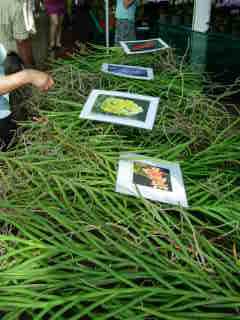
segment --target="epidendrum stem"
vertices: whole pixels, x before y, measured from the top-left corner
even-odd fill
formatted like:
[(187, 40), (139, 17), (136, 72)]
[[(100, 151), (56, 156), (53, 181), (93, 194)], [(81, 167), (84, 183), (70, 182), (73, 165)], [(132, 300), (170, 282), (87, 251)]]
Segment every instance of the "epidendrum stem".
[[(237, 116), (229, 114), (220, 101), (216, 102), (203, 94), (201, 77), (190, 70), (188, 66), (182, 65), (180, 74), (175, 61), (163, 58), (160, 54), (136, 58), (123, 56), (119, 50), (112, 50), (108, 56), (100, 47), (92, 55), (79, 59), (77, 55), (67, 61), (59, 61), (51, 67), (57, 84), (48, 96), (35, 92), (28, 104), (40, 107), (38, 120), (22, 124), (26, 129), (21, 142), (10, 152), (0, 154), (1, 169), (0, 178), (2, 182), (0, 190), (1, 248), (0, 264), (1, 268), (0, 309), (3, 313), (2, 319), (8, 320), (23, 317), (31, 319), (109, 319), (192, 319), (196, 313), (203, 319), (235, 319), (239, 311), (239, 255), (238, 251), (239, 191), (239, 137)], [(154, 158), (180, 162), (190, 205), (189, 210), (114, 193), (118, 159), (121, 152), (135, 152)], [(152, 95), (161, 96), (157, 119), (151, 132), (82, 120), (77, 117), (86, 98), (92, 88), (114, 89)], [(155, 65), (155, 80), (146, 82), (111, 77), (100, 74), (100, 66), (107, 59), (111, 63), (138, 64), (142, 66)]]

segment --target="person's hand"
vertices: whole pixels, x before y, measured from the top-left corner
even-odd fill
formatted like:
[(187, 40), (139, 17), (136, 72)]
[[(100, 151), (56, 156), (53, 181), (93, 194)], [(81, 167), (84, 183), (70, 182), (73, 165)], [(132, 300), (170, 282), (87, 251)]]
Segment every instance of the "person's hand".
[(26, 70), (26, 72), (28, 72), (29, 81), (30, 83), (41, 91), (48, 91), (54, 84), (54, 82), (51, 76), (44, 72), (39, 71), (35, 70)]

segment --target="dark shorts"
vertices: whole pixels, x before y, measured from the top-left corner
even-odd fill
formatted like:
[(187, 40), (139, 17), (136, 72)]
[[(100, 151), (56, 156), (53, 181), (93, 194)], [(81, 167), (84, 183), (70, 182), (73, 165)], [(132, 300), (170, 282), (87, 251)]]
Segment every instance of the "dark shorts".
[(16, 134), (17, 126), (15, 121), (13, 120), (12, 115), (9, 115), (9, 116), (3, 119), (0, 119), (0, 151), (6, 151), (13, 140), (13, 139)]
[(115, 45), (117, 45), (118, 46), (120, 41), (132, 41), (136, 40), (135, 26), (135, 22), (130, 21), (126, 19), (117, 19), (116, 22), (115, 41)]

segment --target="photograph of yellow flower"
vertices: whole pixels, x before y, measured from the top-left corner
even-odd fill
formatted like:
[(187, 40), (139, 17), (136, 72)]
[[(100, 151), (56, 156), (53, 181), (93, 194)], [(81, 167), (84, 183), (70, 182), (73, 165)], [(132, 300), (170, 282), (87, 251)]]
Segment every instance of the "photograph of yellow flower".
[(153, 126), (155, 119), (160, 98), (156, 97), (146, 96), (134, 94), (123, 92), (113, 91), (97, 90), (93, 90), (89, 96), (86, 102), (80, 115), (80, 118), (90, 119), (93, 120), (125, 125), (141, 128), (147, 129), (151, 130)]
[(133, 119), (141, 121), (145, 121), (149, 106), (149, 101), (144, 100), (135, 98), (115, 97), (107, 95), (99, 95), (93, 107), (92, 112), (99, 114), (103, 114), (111, 116), (121, 117), (126, 118)]
[(123, 116), (134, 116), (138, 114), (143, 112), (143, 108), (133, 101), (128, 99), (116, 98), (106, 98), (101, 105), (100, 109), (104, 112)]

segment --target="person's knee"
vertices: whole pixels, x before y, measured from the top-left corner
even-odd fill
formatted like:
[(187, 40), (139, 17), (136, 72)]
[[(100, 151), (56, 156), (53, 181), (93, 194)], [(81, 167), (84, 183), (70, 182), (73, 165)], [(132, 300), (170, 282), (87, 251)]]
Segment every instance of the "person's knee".
[(57, 28), (59, 24), (59, 20), (57, 16), (51, 16), (51, 25), (56, 28)]
[(51, 25), (52, 27), (57, 28), (58, 28), (59, 24), (58, 21), (52, 20)]

